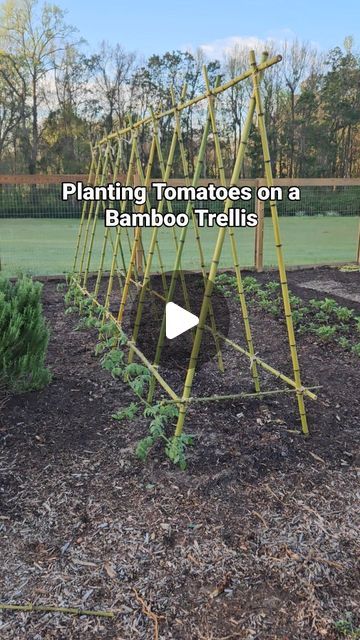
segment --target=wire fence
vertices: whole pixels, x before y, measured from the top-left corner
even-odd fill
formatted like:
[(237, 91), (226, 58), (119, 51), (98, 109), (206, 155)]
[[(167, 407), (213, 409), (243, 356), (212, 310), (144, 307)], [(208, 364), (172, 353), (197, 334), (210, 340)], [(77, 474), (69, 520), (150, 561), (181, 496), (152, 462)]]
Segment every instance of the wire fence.
[(73, 182), (80, 181), (86, 184), (88, 179), (86, 175), (43, 175), (29, 176), (25, 175), (11, 176), (0, 176), (0, 218), (56, 218), (60, 219), (73, 218), (80, 218), (82, 205), (74, 198), (66, 202), (62, 200), (62, 191), (61, 184), (66, 181)]
[[(68, 272), (71, 267), (82, 203), (71, 197), (65, 203), (62, 199), (61, 182), (81, 182), (87, 185), (88, 177), (83, 175), (61, 175), (19, 176), (0, 176), (0, 272), (6, 275), (17, 275), (20, 271), (37, 275), (60, 274)], [(284, 198), (278, 205), (286, 262), (290, 265), (323, 264), (360, 260), (359, 239), (360, 191), (360, 179), (279, 179), (274, 183), (283, 187)], [(249, 201), (234, 202), (234, 207), (245, 207), (248, 212), (257, 211), (260, 223), (256, 229), (235, 229), (242, 267), (251, 267), (255, 265), (258, 270), (277, 264), (273, 244), (269, 204), (258, 200), (254, 197)], [(224, 203), (220, 201), (197, 201), (193, 206), (217, 213), (222, 212)], [(94, 259), (100, 258), (103, 222), (100, 217), (95, 237)], [(189, 244), (184, 259), (183, 268), (196, 269), (195, 252)], [(295, 185), (301, 188), (301, 201), (290, 201), (287, 197), (287, 188)], [(216, 228), (208, 228), (205, 235), (210, 255), (216, 236)], [(264, 184), (261, 180), (245, 179), (238, 182), (240, 186), (251, 186), (255, 195), (256, 188)], [(225, 247), (222, 268), (231, 264), (231, 247)], [(187, 204), (173, 201), (171, 206), (174, 212), (184, 211)], [(165, 257), (165, 268), (172, 270), (173, 256), (170, 250)], [(184, 185), (184, 179), (171, 179), (169, 185)], [(206, 185), (210, 182), (221, 184), (214, 179), (202, 179), (199, 185)], [(150, 197), (150, 204), (155, 207), (157, 203), (154, 197)], [(144, 244), (150, 235), (144, 230)], [(128, 202), (127, 211), (132, 212), (132, 203)], [(117, 208), (120, 204), (114, 201), (110, 207)], [(123, 176), (119, 176), (119, 182), (123, 182)]]
[[(86, 185), (88, 178), (84, 175), (59, 175), (55, 176), (0, 176), (0, 218), (34, 218), (77, 219), (81, 217), (82, 203), (76, 200), (75, 196), (70, 196), (66, 202), (62, 200), (61, 182), (75, 182), (79, 181)], [(283, 184), (284, 197), (282, 201), (278, 201), (278, 216), (293, 216), (297, 217), (316, 216), (360, 216), (360, 180), (349, 179), (347, 184), (345, 179), (338, 180), (310, 179), (306, 185), (307, 179), (297, 180), (284, 180), (275, 181), (279, 185)], [(247, 211), (255, 211), (256, 207), (255, 189), (259, 181), (251, 179), (239, 182), (239, 186), (250, 185), (253, 189), (254, 197), (248, 201), (234, 201), (234, 207), (246, 207)], [(224, 203), (219, 201), (194, 201), (194, 207), (206, 208), (211, 212), (221, 213)], [(287, 187), (300, 183), (301, 195), (301, 201), (291, 201), (287, 199)], [(175, 212), (184, 211), (185, 203), (177, 202), (172, 202), (172, 207)], [(270, 209), (269, 202), (264, 202), (264, 217), (270, 217)], [(150, 193), (150, 205), (156, 207), (156, 203), (154, 193)], [(180, 185), (184, 184), (183, 180), (173, 179), (169, 183)], [(202, 179), (201, 184), (205, 185), (211, 182), (218, 182), (211, 179)], [(127, 211), (132, 212), (132, 203), (129, 202)], [(115, 201), (111, 204), (115, 208), (121, 204)], [(119, 176), (120, 183), (123, 176)]]

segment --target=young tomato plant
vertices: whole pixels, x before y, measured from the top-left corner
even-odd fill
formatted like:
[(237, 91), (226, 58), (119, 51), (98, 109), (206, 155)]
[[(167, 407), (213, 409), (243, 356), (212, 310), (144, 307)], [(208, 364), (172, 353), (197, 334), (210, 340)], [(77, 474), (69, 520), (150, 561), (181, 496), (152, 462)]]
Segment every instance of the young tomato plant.
[(105, 354), (101, 360), (101, 364), (104, 369), (110, 372), (113, 378), (118, 378), (123, 374), (124, 368), (124, 362), (125, 356), (124, 352), (118, 349), (112, 349)]
[(138, 458), (144, 460), (148, 455), (150, 451), (157, 441), (162, 440), (165, 442), (165, 453), (173, 463), (179, 466), (181, 470), (185, 470), (187, 465), (186, 458), (186, 446), (193, 444), (193, 436), (186, 434), (179, 436), (173, 436), (169, 438), (166, 435), (166, 428), (167, 424), (178, 416), (178, 409), (174, 404), (161, 402), (152, 406), (148, 406), (144, 412), (145, 417), (151, 417), (152, 419), (149, 425), (149, 435), (142, 439), (138, 444), (136, 448), (136, 454)]
[(119, 410), (111, 416), (114, 419), (118, 421), (122, 421), (126, 419), (132, 419), (137, 413), (139, 409), (139, 405), (137, 403), (131, 402), (130, 405)]
[(186, 446), (193, 444), (193, 436), (188, 434), (182, 434), (179, 436), (174, 436), (168, 440), (165, 449), (166, 454), (173, 463), (178, 465), (181, 470), (185, 470), (187, 466), (186, 455)]

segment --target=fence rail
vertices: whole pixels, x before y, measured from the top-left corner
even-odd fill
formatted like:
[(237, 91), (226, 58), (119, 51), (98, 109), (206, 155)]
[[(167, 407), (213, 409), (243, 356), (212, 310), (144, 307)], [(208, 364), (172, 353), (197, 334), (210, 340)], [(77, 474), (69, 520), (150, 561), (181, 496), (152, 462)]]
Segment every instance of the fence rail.
[[(60, 184), (67, 181), (77, 181), (88, 182), (88, 174), (36, 174), (32, 175), (26, 174), (0, 174), (0, 184), (18, 185), (27, 184), (43, 185), (44, 184)], [(274, 178), (274, 184), (277, 186), (315, 186), (319, 187), (360, 186), (360, 178), (285, 178)], [(266, 184), (265, 178), (242, 178), (235, 183), (240, 186), (254, 186), (258, 184), (261, 186)], [(211, 182), (217, 185), (221, 185), (221, 180), (210, 177), (199, 179), (199, 185), (206, 185)], [(175, 178), (168, 179), (168, 185), (186, 185), (185, 178)], [(125, 174), (119, 174), (117, 180), (121, 182), (126, 178)], [(153, 180), (161, 180), (163, 179), (154, 177)]]
[(0, 175), (0, 185), (36, 185), (59, 184), (66, 181), (80, 181), (87, 182), (88, 176), (84, 174), (35, 174), (31, 175), (27, 174), (19, 174), (13, 175), (9, 174), (7, 175)]

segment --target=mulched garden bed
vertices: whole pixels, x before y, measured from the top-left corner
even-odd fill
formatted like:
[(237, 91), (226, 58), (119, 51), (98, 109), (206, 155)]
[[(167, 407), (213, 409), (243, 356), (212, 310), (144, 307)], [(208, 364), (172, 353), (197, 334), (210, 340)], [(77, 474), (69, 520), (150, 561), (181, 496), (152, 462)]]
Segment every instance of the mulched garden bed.
[[(185, 428), (195, 436), (195, 446), (188, 449), (188, 469), (183, 473), (165, 457), (162, 447), (157, 445), (144, 464), (133, 455), (138, 440), (146, 435), (148, 421), (141, 415), (119, 424), (110, 415), (135, 399), (127, 385), (110, 377), (94, 354), (96, 331), (75, 330), (79, 317), (64, 314), (63, 294), (52, 281), (44, 285), (44, 309), (51, 327), (48, 363), (54, 378), (46, 390), (10, 397), (0, 415), (0, 601), (110, 610), (117, 612), (113, 619), (68, 616), (63, 614), (3, 612), (0, 618), (0, 637), (5, 640), (76, 639), (102, 639), (223, 640), (232, 638), (277, 640), (355, 637), (341, 632), (359, 624), (359, 464), (357, 460), (360, 417), (360, 357), (305, 334), (297, 337), (303, 381), (308, 385), (321, 385), (317, 402), (306, 401), (312, 437), (305, 439), (293, 431), (299, 427), (295, 399), (287, 396), (195, 406), (189, 410)], [(338, 282), (335, 299), (360, 314), (360, 305), (350, 292), (359, 293), (360, 274), (326, 268), (289, 272), (291, 291), (306, 300), (331, 294), (300, 286), (309, 282)], [(270, 363), (291, 374), (284, 323), (255, 308), (250, 311), (256, 350)], [(249, 361), (225, 349), (226, 373), (219, 383), (215, 358), (202, 364), (196, 377), (196, 393), (248, 390)], [(229, 336), (241, 333), (234, 300), (229, 299), (230, 317)], [(182, 372), (169, 364), (167, 372), (176, 387)], [(276, 277), (275, 273), (255, 276), (263, 283)], [(261, 375), (267, 385), (271, 378)], [(346, 297), (339, 295), (343, 285)]]

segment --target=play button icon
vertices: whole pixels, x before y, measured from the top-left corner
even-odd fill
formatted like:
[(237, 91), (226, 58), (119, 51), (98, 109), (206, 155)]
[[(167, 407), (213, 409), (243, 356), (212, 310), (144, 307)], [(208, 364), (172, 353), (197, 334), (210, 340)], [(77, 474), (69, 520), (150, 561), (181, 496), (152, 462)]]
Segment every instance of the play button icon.
[[(151, 363), (155, 362), (157, 350), (161, 350), (161, 375), (168, 376), (179, 389), (193, 349), (194, 333), (198, 327), (204, 293), (204, 274), (182, 270), (176, 273), (175, 288), (170, 298), (168, 294), (174, 271), (152, 275), (150, 285), (143, 303), (141, 321), (136, 341), (136, 345)], [(197, 362), (198, 373), (206, 363), (214, 361), (212, 366), (216, 366), (219, 348), (224, 349), (225, 345), (220, 335), (228, 336), (230, 324), (230, 303), (222, 287), (215, 284), (212, 296), (212, 318), (209, 312), (205, 322), (205, 327), (202, 336), (201, 348)], [(141, 287), (133, 288), (133, 301), (130, 313), (124, 315), (122, 327), (127, 336), (132, 335), (137, 319)], [(213, 332), (208, 329), (214, 325), (220, 339), (215, 340)]]
[(166, 337), (171, 340), (182, 334), (195, 326), (199, 323), (199, 318), (195, 315), (189, 312), (173, 302), (170, 302), (166, 304), (165, 314), (166, 312)]

